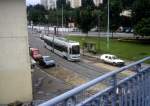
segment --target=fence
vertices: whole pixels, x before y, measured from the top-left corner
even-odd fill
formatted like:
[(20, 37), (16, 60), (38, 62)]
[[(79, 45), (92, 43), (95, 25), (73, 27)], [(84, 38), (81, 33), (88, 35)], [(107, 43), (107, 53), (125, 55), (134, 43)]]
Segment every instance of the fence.
[[(150, 66), (145, 66), (147, 67), (142, 66), (142, 63), (147, 60), (150, 60), (150, 57), (146, 57), (146, 58), (131, 64), (127, 66), (125, 66), (119, 69), (103, 75), (93, 80), (75, 88), (61, 95), (39, 105), (40, 106), (150, 106)], [(134, 70), (134, 72), (128, 76), (121, 73), (123, 72), (132, 71), (130, 70)]]

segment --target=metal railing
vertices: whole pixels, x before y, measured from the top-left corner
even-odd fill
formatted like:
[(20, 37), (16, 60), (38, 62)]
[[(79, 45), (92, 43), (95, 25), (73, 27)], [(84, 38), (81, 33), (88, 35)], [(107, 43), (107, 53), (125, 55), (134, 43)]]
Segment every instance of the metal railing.
[[(150, 60), (150, 56), (129, 65), (103, 75), (93, 80), (75, 88), (65, 93), (50, 100), (39, 105), (40, 106), (150, 106), (150, 68), (149, 66), (145, 67), (142, 66), (142, 63), (147, 60)], [(128, 76), (123, 74), (123, 72), (130, 71), (134, 69), (134, 72)]]

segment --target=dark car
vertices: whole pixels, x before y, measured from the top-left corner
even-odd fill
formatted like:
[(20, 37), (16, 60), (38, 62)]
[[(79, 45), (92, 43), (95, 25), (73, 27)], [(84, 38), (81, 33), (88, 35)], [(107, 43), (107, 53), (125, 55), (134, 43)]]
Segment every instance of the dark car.
[(51, 59), (50, 56), (42, 56), (42, 57), (39, 62), (39, 65), (44, 67), (55, 66), (55, 60)]

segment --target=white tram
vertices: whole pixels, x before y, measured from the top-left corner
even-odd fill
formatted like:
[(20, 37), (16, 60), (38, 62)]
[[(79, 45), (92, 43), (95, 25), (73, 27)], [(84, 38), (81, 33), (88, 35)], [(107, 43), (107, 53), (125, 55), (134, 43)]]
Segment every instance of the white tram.
[(44, 35), (42, 38), (44, 40), (44, 44), (47, 49), (48, 47), (48, 49), (53, 51), (54, 49), (54, 53), (55, 53), (61, 56), (66, 58), (67, 60), (72, 61), (79, 61), (80, 59), (80, 46), (79, 42), (71, 41), (61, 37), (52, 37)]

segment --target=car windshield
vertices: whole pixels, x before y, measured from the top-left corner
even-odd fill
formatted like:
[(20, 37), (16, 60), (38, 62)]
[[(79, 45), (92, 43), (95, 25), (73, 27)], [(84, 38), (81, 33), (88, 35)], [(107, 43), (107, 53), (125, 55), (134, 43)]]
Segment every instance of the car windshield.
[(112, 59), (119, 59), (115, 56), (112, 56)]
[(79, 45), (75, 46), (72, 46), (72, 54), (80, 54), (80, 49)]
[(52, 59), (49, 57), (45, 57), (44, 60), (46, 61), (50, 61)]

